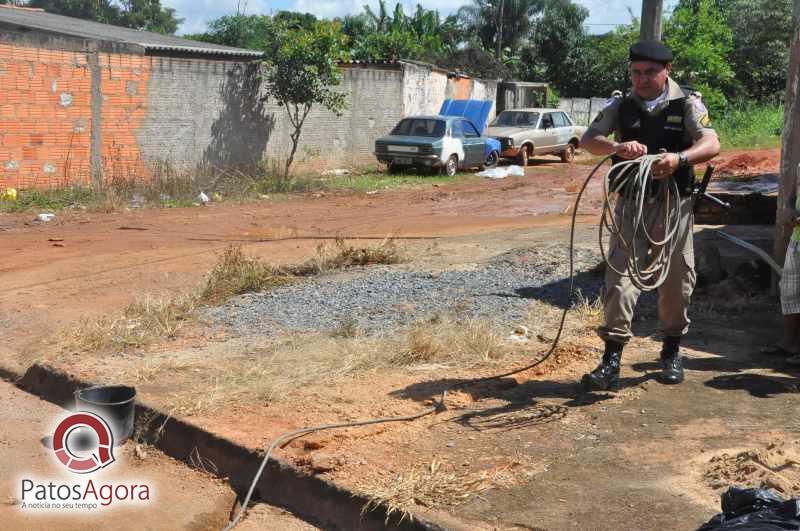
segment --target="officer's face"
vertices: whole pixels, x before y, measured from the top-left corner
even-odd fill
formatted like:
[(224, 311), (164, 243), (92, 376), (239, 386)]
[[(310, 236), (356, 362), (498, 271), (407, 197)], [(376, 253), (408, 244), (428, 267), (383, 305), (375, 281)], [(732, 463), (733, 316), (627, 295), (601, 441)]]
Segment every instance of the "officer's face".
[(658, 97), (663, 92), (668, 76), (671, 71), (671, 64), (663, 65), (661, 63), (650, 61), (635, 61), (630, 64), (630, 72), (632, 84), (635, 92), (643, 99), (648, 100), (652, 100)]

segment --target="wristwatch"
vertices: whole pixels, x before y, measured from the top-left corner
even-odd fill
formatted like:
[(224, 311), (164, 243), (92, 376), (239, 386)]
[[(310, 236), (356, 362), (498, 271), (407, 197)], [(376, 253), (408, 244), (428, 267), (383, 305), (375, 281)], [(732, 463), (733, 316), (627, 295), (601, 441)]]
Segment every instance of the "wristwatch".
[(688, 157), (684, 151), (682, 151), (678, 153), (679, 161), (679, 167), (685, 167), (690, 165), (690, 163)]

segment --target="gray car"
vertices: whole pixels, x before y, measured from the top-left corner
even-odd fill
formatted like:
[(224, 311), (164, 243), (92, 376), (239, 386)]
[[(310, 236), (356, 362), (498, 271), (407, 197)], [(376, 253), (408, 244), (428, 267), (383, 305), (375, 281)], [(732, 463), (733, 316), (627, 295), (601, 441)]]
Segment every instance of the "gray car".
[(524, 108), (503, 110), (488, 127), (487, 135), (495, 138), (501, 142), (501, 157), (515, 159), (519, 165), (526, 166), (531, 155), (556, 154), (561, 156), (562, 161), (571, 163), (579, 144), (579, 140), (587, 128), (575, 125), (570, 116), (563, 110), (551, 108)]

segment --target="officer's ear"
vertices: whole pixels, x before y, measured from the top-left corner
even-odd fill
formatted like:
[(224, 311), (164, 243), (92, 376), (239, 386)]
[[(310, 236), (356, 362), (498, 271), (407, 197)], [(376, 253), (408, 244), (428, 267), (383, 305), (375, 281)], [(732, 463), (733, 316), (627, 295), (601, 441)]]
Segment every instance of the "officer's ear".
[(672, 63), (666, 63), (665, 66), (666, 71), (668, 75), (670, 75), (672, 71)]

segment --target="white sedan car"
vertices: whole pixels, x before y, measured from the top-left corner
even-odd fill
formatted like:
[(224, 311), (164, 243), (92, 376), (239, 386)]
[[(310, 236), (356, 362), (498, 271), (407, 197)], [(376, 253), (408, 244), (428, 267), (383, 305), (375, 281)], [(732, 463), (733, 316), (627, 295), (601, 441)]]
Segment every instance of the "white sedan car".
[(552, 108), (524, 108), (503, 110), (490, 125), (486, 134), (501, 142), (501, 157), (516, 159), (519, 165), (527, 166), (529, 157), (534, 155), (559, 154), (563, 162), (572, 162), (581, 137), (587, 128), (576, 125), (565, 111)]

